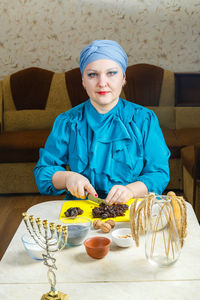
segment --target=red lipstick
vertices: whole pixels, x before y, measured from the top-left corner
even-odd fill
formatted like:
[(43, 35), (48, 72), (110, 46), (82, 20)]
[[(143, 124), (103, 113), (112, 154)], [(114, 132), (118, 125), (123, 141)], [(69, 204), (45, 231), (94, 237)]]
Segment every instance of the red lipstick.
[(108, 91), (99, 91), (101, 92), (96, 92), (101, 95), (105, 95), (109, 93)]

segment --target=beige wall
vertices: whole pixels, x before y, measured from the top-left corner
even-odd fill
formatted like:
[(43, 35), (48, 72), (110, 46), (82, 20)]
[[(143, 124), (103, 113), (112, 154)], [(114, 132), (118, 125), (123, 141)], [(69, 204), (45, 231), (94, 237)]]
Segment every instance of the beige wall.
[(152, 63), (174, 71), (200, 71), (200, 0), (194, 0), (8, 0), (0, 0), (0, 78), (15, 71), (31, 66), (37, 66), (58, 72), (62, 72), (78, 66), (79, 53), (83, 46), (95, 39), (113, 39), (119, 42), (127, 52), (129, 59), (129, 65), (141, 62)]

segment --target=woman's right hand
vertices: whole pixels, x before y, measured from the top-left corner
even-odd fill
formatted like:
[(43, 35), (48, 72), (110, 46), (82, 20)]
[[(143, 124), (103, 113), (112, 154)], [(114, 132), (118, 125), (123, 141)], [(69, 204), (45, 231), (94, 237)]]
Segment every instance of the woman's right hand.
[(89, 193), (93, 195), (93, 196), (97, 196), (97, 192), (96, 191), (90, 183), (88, 179), (84, 176), (78, 173), (74, 172), (67, 172), (66, 175), (66, 180), (65, 182), (67, 190), (74, 196), (78, 198), (85, 199), (87, 193)]

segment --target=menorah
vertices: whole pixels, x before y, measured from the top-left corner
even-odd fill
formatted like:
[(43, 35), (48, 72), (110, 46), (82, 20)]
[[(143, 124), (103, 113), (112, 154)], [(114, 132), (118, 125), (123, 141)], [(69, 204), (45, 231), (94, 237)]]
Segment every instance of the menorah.
[(56, 276), (53, 270), (57, 270), (55, 257), (52, 256), (52, 254), (63, 249), (66, 244), (68, 235), (68, 231), (67, 226), (56, 225), (52, 222), (53, 223), (48, 224), (48, 220), (41, 221), (40, 217), (35, 219), (31, 214), (30, 217), (27, 213), (23, 213), (23, 219), (25, 223), (27, 229), (29, 233), (36, 243), (38, 245), (43, 249), (44, 249), (46, 253), (42, 254), (44, 263), (48, 268), (47, 277), (51, 287), (51, 290), (42, 296), (41, 300), (69, 300), (68, 295), (56, 290), (55, 285), (56, 287)]

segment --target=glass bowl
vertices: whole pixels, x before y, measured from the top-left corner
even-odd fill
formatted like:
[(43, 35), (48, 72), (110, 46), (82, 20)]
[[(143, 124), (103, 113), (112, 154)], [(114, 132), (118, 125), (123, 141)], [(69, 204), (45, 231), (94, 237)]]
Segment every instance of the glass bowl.
[(45, 254), (45, 250), (38, 245), (30, 235), (29, 233), (25, 233), (21, 238), (23, 244), (26, 251), (31, 258), (38, 261), (43, 260), (43, 258), (42, 254)]
[(68, 228), (68, 237), (66, 246), (72, 247), (81, 245), (85, 239), (92, 225), (92, 221), (89, 219), (84, 217), (80, 217), (79, 216), (75, 217), (67, 217), (60, 220), (63, 227), (65, 224)]

